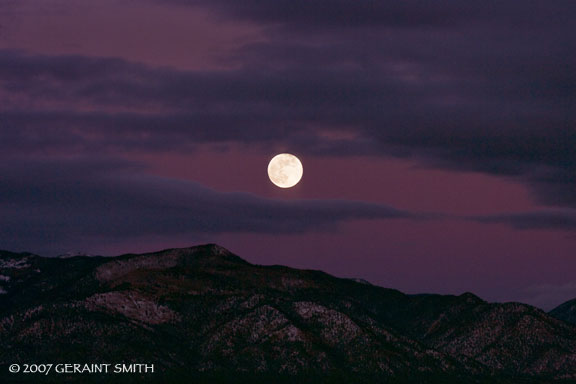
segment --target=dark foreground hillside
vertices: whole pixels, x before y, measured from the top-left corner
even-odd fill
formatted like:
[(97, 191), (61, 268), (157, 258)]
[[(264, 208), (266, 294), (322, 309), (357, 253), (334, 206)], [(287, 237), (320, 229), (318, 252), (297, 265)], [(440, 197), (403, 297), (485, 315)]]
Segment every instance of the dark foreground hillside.
[[(339, 279), (318, 271), (299, 270), (278, 266), (258, 266), (250, 264), (215, 244), (140, 255), (125, 255), (113, 258), (97, 257), (45, 258), (29, 254), (0, 253), (0, 383), (178, 382), (234, 383), (238, 382), (431, 383), (576, 383), (576, 327), (530, 306), (516, 303), (490, 305), (472, 294), (457, 296), (411, 295), (346, 279)], [(18, 373), (9, 373), (9, 366), (41, 363), (112, 364), (154, 364), (154, 373)]]

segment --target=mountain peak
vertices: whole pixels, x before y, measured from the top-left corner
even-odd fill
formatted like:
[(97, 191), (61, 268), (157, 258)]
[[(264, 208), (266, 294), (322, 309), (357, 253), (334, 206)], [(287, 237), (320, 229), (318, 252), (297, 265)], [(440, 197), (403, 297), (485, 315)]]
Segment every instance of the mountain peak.
[(249, 263), (244, 260), (223, 247), (216, 244), (207, 244), (191, 247), (167, 249), (151, 253), (139, 254), (130, 254), (109, 258), (112, 259), (96, 269), (96, 277), (101, 281), (109, 281), (137, 270), (154, 270), (167, 269), (177, 267), (185, 267), (239, 265), (248, 265)]
[(549, 312), (550, 315), (561, 320), (574, 324), (576, 324), (576, 299), (572, 299), (560, 305)]
[(210, 243), (202, 245), (196, 247), (203, 247), (209, 250), (214, 254), (221, 255), (229, 255), (233, 253), (229, 251), (229, 250), (217, 244), (213, 243)]
[(191, 262), (198, 263), (207, 263), (205, 262), (216, 263), (222, 262), (225, 263), (234, 263), (249, 264), (247, 262), (227, 249), (215, 243), (206, 244), (188, 247), (167, 249), (149, 254), (135, 255), (137, 257), (143, 257), (151, 255), (161, 255), (165, 257), (176, 256), (181, 258), (181, 262), (188, 265)]
[(481, 303), (485, 301), (481, 299), (481, 298), (470, 292), (466, 292), (458, 296), (461, 298), (470, 303)]

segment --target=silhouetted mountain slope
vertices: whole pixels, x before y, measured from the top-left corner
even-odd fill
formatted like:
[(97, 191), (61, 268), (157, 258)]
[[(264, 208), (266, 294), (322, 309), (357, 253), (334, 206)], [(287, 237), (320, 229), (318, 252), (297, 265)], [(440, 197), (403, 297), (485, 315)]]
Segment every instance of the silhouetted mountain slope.
[(561, 320), (574, 324), (576, 324), (576, 299), (573, 299), (562, 304), (550, 311), (549, 314), (554, 317)]
[[(520, 303), (490, 304), (469, 293), (459, 296), (411, 295), (347, 279), (339, 279), (319, 271), (300, 270), (279, 266), (259, 266), (250, 264), (216, 244), (138, 255), (129, 254), (112, 258), (98, 257), (45, 258), (29, 254), (0, 253), (0, 361), (0, 379), (25, 382), (101, 382), (105, 380), (172, 382), (295, 382), (308, 382), (475, 383), (559, 382), (576, 378), (576, 327), (556, 319), (535, 308)], [(116, 377), (91, 375), (29, 375), (7, 374), (7, 364), (32, 362), (73, 363), (155, 363), (156, 373)]]

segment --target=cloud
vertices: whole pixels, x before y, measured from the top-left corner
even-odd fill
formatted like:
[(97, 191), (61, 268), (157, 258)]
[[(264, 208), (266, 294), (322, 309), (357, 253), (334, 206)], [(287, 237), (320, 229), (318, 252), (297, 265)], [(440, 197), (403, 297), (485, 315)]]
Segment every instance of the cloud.
[[(74, 56), (40, 56), (11, 51), (0, 51), (0, 81), (5, 108), (0, 115), (2, 127), (0, 145), (7, 152), (16, 147), (20, 150), (37, 149), (41, 137), (48, 137), (48, 141), (41, 140), (42, 150), (60, 150), (64, 148), (79, 151), (96, 148), (104, 151), (167, 149), (186, 150), (203, 143), (224, 142), (265, 143), (284, 140), (305, 144), (304, 136), (312, 140), (307, 149), (311, 151), (338, 151), (324, 142), (320, 143), (311, 126), (317, 118), (339, 126), (352, 120), (344, 107), (348, 99), (368, 102), (371, 93), (379, 93), (378, 87), (367, 78), (361, 79), (351, 74), (335, 82), (332, 76), (319, 72), (315, 74), (297, 73), (276, 74), (246, 69), (232, 71), (196, 72), (147, 67), (117, 59), (99, 59)], [(362, 139), (352, 144), (358, 153), (367, 147)], [(321, 100), (325, 107), (315, 108), (315, 100)], [(351, 94), (342, 94), (342, 89)]]
[[(497, 5), (466, 3), (453, 0), (443, 1), (442, 5), (423, 1), (402, 1), (382, 2), (374, 0), (333, 0), (328, 7), (322, 0), (280, 0), (270, 3), (254, 0), (248, 0), (240, 2), (232, 0), (169, 0), (161, 2), (183, 5), (202, 7), (224, 16), (272, 24), (284, 23), (296, 27), (323, 28), (377, 27), (382, 26), (404, 28), (449, 27), (461, 26), (465, 23), (480, 19), (485, 19), (504, 10), (506, 14), (513, 17), (523, 13), (527, 7), (519, 7), (511, 2), (502, 1)], [(532, 8), (548, 9), (537, 2), (532, 2)]]
[(202, 7), (221, 17), (242, 19), (265, 26), (266, 39), (230, 52), (224, 60), (228, 69), (193, 71), (153, 67), (116, 58), (40, 55), (14, 51), (0, 51), (0, 156), (26, 151), (29, 155), (64, 152), (82, 155), (97, 152), (113, 156), (126, 151), (188, 151), (207, 143), (234, 143), (258, 148), (295, 147), (307, 155), (352, 156), (362, 155), (411, 157), (427, 167), (479, 172), (511, 178), (530, 187), (539, 203), (564, 208), (576, 208), (576, 150), (576, 72), (576, 40), (572, 38), (572, 21), (576, 11), (575, 3), (566, 1), (554, 7), (541, 0), (520, 5), (509, 0), (489, 5), (450, 1), (438, 4), (420, 1), (391, 2), (336, 0), (328, 7), (317, 1), (283, 0), (273, 2), (218, 0), (175, 0), (172, 4)]
[(113, 242), (146, 236), (168, 236), (240, 232), (286, 234), (333, 230), (346, 221), (360, 219), (370, 220), (391, 219), (427, 219), (431, 216), (412, 213), (384, 205), (344, 200), (278, 200), (263, 198), (247, 193), (225, 193), (212, 190), (194, 182), (163, 178), (147, 175), (139, 164), (110, 159), (98, 160), (92, 158), (52, 159), (42, 161), (18, 159), (0, 164), (0, 208), (2, 215), (0, 222), (0, 243), (4, 248), (33, 250), (60, 247), (65, 250), (75, 245), (99, 241)]
[(572, 209), (549, 209), (539, 211), (493, 215), (487, 216), (481, 216), (473, 218), (474, 221), (485, 223), (491, 223), (506, 224), (514, 228), (522, 230), (537, 229), (548, 229), (571, 230), (576, 229), (576, 210)]

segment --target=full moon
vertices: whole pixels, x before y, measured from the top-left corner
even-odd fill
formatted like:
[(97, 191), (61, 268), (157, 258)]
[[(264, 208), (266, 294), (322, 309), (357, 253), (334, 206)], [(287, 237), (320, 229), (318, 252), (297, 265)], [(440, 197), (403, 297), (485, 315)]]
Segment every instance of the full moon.
[(303, 173), (303, 166), (299, 159), (294, 155), (286, 153), (282, 153), (273, 157), (269, 163), (268, 168), (268, 176), (272, 183), (281, 188), (289, 188), (294, 186), (301, 180)]

